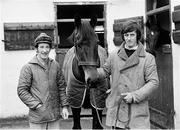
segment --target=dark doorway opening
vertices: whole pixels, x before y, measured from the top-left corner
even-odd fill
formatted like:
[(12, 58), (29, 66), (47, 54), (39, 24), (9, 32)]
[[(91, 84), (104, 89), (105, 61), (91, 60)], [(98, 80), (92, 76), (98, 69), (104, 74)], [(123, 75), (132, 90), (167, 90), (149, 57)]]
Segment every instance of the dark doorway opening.
[(92, 3), (88, 4), (84, 4), (80, 5), (76, 3), (72, 4), (65, 4), (61, 3), (63, 4), (58, 4), (56, 8), (57, 24), (57, 32), (58, 44), (58, 48), (69, 48), (73, 46), (73, 45), (68, 42), (66, 40), (68, 36), (70, 36), (74, 28), (74, 17), (77, 13), (78, 14), (80, 15), (82, 19), (90, 19), (92, 15), (96, 15), (98, 19), (97, 25), (95, 29), (95, 30), (98, 35), (100, 41), (100, 45), (103, 47), (106, 47), (105, 43), (106, 40), (104, 36), (105, 32), (104, 33), (105, 23), (105, 19), (104, 12), (105, 6), (106, 5), (97, 3), (93, 4)]

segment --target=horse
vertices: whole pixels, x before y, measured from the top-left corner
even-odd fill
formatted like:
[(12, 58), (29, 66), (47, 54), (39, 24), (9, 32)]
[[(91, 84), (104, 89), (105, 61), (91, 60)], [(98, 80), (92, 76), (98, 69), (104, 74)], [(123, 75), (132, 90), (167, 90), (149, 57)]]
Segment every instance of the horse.
[(166, 30), (161, 27), (156, 15), (151, 15), (153, 16), (148, 16), (147, 20), (145, 25), (147, 30), (147, 33), (145, 41), (147, 44), (146, 43), (147, 51), (149, 52), (155, 56), (156, 56), (156, 51), (164, 44), (170, 44), (171, 42), (170, 36), (170, 32)]
[(71, 108), (73, 119), (73, 129), (81, 129), (80, 119), (81, 109), (88, 101), (93, 112), (92, 113), (93, 118), (92, 127), (94, 129), (103, 129), (101, 124), (102, 118), (102, 112), (105, 107), (105, 100), (107, 96), (106, 92), (109, 87), (109, 78), (97, 80), (97, 68), (103, 65), (107, 56), (106, 50), (98, 44), (99, 42), (98, 37), (94, 30), (97, 21), (97, 17), (92, 17), (90, 21), (86, 20), (82, 20), (80, 16), (75, 16), (74, 21), (75, 28), (72, 34), (68, 37), (68, 41), (73, 43), (75, 45), (69, 49), (65, 56), (63, 65), (62, 69), (65, 77), (65, 81), (67, 82), (67, 86), (66, 90), (69, 104)]

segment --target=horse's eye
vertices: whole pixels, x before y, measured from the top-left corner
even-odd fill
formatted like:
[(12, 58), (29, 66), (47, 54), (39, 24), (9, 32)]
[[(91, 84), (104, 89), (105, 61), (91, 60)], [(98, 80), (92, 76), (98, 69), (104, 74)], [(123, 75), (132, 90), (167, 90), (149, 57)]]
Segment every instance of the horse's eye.
[(154, 33), (155, 32), (151, 31), (151, 35), (154, 35)]

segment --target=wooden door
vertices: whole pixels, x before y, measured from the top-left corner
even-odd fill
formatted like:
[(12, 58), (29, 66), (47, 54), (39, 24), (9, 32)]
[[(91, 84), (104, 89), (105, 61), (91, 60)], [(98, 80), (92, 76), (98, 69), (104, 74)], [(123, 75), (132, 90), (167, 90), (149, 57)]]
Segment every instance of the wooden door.
[(146, 46), (152, 50), (155, 53), (156, 57), (157, 68), (159, 77), (160, 83), (158, 90), (155, 92), (150, 101), (151, 123), (155, 125), (156, 127), (164, 129), (173, 129), (174, 127), (174, 111), (173, 90), (173, 75), (172, 56), (171, 41), (170, 37), (171, 27), (170, 4), (170, 0), (146, 0), (146, 8), (147, 28), (147, 38), (150, 35), (151, 38), (147, 40), (147, 42)]

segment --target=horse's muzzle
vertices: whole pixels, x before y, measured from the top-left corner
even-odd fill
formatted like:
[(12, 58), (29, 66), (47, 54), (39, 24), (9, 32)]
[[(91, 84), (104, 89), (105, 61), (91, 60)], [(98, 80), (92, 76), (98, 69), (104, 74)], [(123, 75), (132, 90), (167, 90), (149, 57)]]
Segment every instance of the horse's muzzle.
[(96, 82), (97, 81), (92, 81), (89, 77), (87, 80), (87, 84), (88, 88), (96, 88), (97, 87)]

